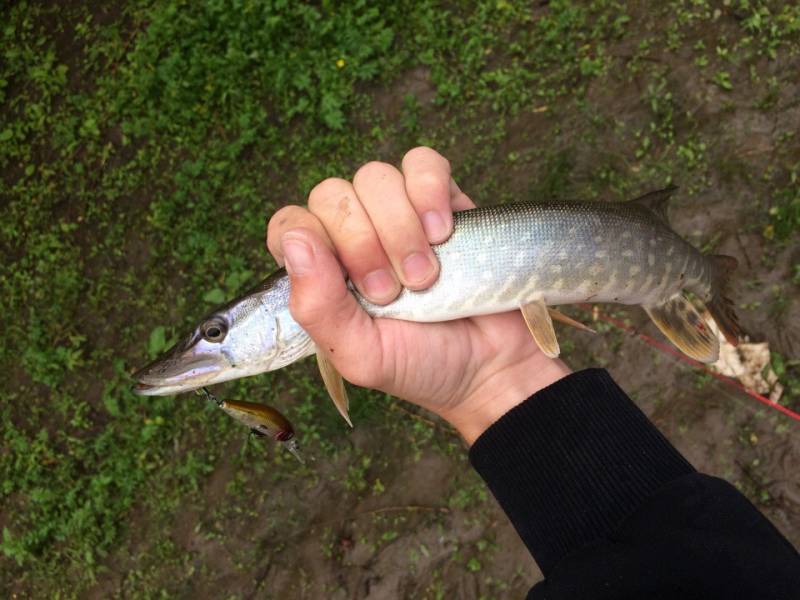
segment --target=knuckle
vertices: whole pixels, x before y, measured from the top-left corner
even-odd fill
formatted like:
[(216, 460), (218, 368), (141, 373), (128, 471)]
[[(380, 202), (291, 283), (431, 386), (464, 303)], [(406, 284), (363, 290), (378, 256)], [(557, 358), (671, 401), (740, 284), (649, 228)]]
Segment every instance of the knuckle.
[(449, 180), (444, 177), (442, 173), (431, 170), (423, 170), (410, 177), (407, 184), (411, 188), (410, 193), (424, 199), (429, 202), (445, 199), (449, 197)]
[(416, 162), (420, 158), (426, 155), (429, 148), (425, 146), (419, 146), (411, 149), (406, 152), (402, 159), (402, 163), (404, 165), (408, 162)]
[(450, 162), (443, 156), (431, 147), (425, 146), (418, 146), (408, 151), (403, 158), (403, 164), (421, 164), (436, 165), (450, 173)]
[(357, 187), (358, 185), (366, 180), (370, 180), (374, 178), (383, 178), (395, 171), (395, 168), (391, 165), (387, 163), (379, 161), (370, 161), (359, 168), (356, 172), (353, 179), (353, 185)]
[(281, 232), (291, 227), (297, 219), (298, 214), (304, 210), (300, 207), (292, 205), (281, 208), (275, 212), (268, 222), (266, 236), (268, 249), (274, 256), (280, 247), (280, 236)]
[(268, 232), (274, 232), (291, 226), (298, 216), (304, 212), (301, 207), (294, 205), (289, 205), (281, 208), (273, 214), (268, 223)]
[(313, 212), (313, 208), (323, 205), (332, 199), (351, 195), (352, 184), (341, 178), (327, 178), (316, 185), (311, 191), (308, 198), (309, 209)]

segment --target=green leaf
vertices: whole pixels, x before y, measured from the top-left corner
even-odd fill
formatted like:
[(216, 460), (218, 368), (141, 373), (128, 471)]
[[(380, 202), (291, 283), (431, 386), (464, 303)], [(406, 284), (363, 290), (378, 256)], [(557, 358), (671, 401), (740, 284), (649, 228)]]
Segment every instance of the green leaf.
[(341, 98), (333, 94), (328, 93), (324, 93), (322, 97), (320, 109), (322, 118), (326, 125), (332, 129), (340, 129), (344, 126), (345, 118), (342, 109), (342, 102)]
[(203, 300), (208, 303), (213, 304), (220, 304), (224, 302), (226, 298), (225, 292), (219, 288), (215, 288), (203, 294)]
[(474, 573), (481, 570), (481, 564), (479, 560), (473, 557), (469, 559), (466, 566), (469, 571)]
[(148, 343), (148, 353), (152, 359), (153, 358), (166, 347), (165, 331), (165, 327), (160, 325), (152, 329)]
[(104, 406), (109, 413), (113, 416), (119, 416), (120, 412), (119, 403), (115, 397), (110, 394), (104, 394), (102, 398)]
[(729, 91), (733, 89), (733, 85), (730, 78), (730, 74), (725, 71), (718, 71), (715, 75), (713, 80), (718, 86), (724, 90)]

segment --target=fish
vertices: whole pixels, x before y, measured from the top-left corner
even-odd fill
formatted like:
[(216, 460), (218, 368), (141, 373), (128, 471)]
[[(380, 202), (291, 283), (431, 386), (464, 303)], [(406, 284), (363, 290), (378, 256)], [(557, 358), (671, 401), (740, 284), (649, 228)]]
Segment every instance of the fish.
[(250, 429), (251, 433), (259, 437), (269, 437), (281, 445), (298, 459), (301, 463), (305, 463), (299, 451), (293, 426), (287, 418), (275, 408), (264, 404), (245, 401), (219, 400), (203, 386), (202, 391), (208, 399), (216, 403), (224, 412)]
[[(705, 364), (717, 361), (720, 340), (695, 306), (704, 304), (723, 336), (734, 345), (744, 336), (729, 295), (730, 279), (739, 262), (731, 256), (703, 254), (677, 234), (668, 223), (667, 204), (676, 187), (671, 186), (625, 202), (575, 201), (527, 202), (481, 207), (454, 213), (454, 232), (445, 242), (431, 247), (440, 262), (440, 276), (430, 288), (420, 291), (405, 289), (388, 305), (372, 304), (349, 283), (352, 292), (370, 317), (432, 323), (520, 309), (534, 341), (547, 356), (558, 357), (560, 350), (553, 320), (588, 329), (552, 307), (576, 303), (613, 303), (642, 306), (659, 330), (686, 355)], [(281, 368), (316, 353), (323, 379), (336, 407), (349, 424), (349, 401), (340, 375), (289, 312), (290, 281), (284, 269), (279, 269), (256, 287), (206, 316), (192, 332), (164, 355), (134, 374), (136, 393), (143, 395), (169, 395)]]

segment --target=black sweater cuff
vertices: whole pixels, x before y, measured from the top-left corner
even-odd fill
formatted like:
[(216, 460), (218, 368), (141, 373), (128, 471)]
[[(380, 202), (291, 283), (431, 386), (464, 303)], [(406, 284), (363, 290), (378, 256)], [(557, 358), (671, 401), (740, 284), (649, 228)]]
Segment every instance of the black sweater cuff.
[(486, 482), (515, 527), (545, 575), (563, 558), (583, 546), (608, 535), (647, 498), (668, 482), (695, 471), (616, 384), (604, 369), (588, 369), (570, 375), (542, 390), (504, 415), (478, 438), (470, 450), (470, 462)]

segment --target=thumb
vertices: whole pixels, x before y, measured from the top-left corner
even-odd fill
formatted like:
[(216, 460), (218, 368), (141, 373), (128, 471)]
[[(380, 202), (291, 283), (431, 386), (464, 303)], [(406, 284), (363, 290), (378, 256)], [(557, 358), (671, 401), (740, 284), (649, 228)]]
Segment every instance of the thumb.
[(345, 379), (357, 385), (365, 387), (377, 387), (382, 379), (381, 366), (380, 337), (378, 329), (369, 315), (364, 311), (348, 288), (340, 264), (329, 248), (314, 231), (304, 228), (297, 228), (285, 232), (281, 239), (286, 268), (291, 284), (289, 308), (292, 316), (310, 336), (317, 346)]

